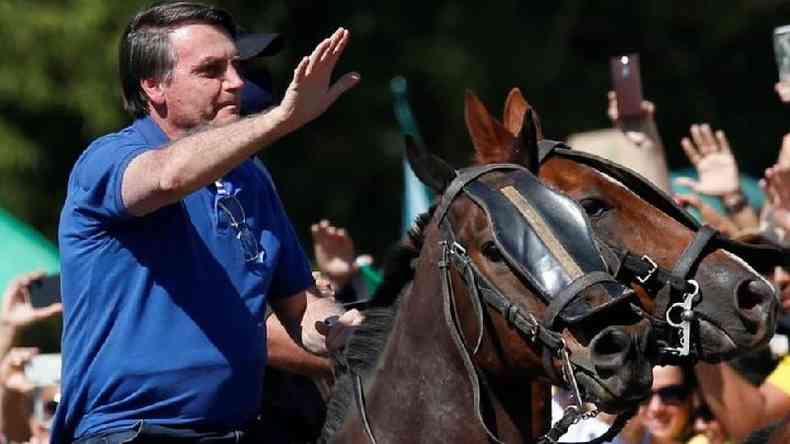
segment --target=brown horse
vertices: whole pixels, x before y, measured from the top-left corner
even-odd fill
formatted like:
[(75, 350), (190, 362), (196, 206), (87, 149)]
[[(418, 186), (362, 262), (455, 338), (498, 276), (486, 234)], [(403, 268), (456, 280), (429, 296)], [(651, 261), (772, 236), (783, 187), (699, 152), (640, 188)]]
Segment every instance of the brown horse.
[[(478, 164), (507, 162), (521, 164), (536, 171), (543, 159), (540, 175), (543, 180), (575, 198), (591, 217), (601, 251), (622, 278), (637, 281), (642, 315), (649, 317), (660, 329), (661, 351), (668, 357), (721, 359), (763, 343), (773, 330), (777, 303), (771, 287), (745, 263), (721, 247), (744, 254), (748, 250), (709, 234), (695, 235), (699, 227), (667, 197), (630, 172), (593, 156), (580, 155), (554, 143), (547, 149), (539, 143), (540, 131), (535, 115), (515, 89), (507, 100), (504, 125), (493, 119), (475, 96), (467, 96), (467, 123), (475, 145)], [(546, 406), (547, 385), (529, 384), (519, 372), (507, 371), (493, 372), (480, 367), (489, 378), (487, 419), (507, 442), (526, 442), (544, 431), (548, 417)], [(432, 407), (424, 402), (404, 402), (405, 392), (394, 402), (403, 403), (403, 417), (383, 414), (387, 420), (378, 425), (395, 432), (381, 442), (414, 442), (445, 439), (445, 422), (452, 422), (452, 412), (459, 421), (457, 406), (436, 406), (443, 414), (423, 411)], [(345, 401), (336, 402), (330, 412), (335, 421), (326, 428), (328, 437), (338, 429), (337, 442), (345, 442), (359, 432), (362, 425), (375, 426), (377, 422), (363, 415), (355, 418), (361, 404), (370, 412), (382, 407), (357, 400), (357, 412), (345, 415), (352, 393), (370, 397), (363, 388), (370, 384), (370, 374), (380, 381), (380, 371), (399, 360), (372, 365), (367, 352), (353, 364), (365, 377), (366, 385), (345, 384)], [(454, 426), (462, 430), (457, 440), (464, 442), (483, 442), (486, 438), (478, 424), (468, 419)], [(402, 362), (395, 374), (402, 376), (397, 391), (411, 390), (411, 375)], [(387, 335), (373, 334), (380, 341), (371, 348), (378, 350), (392, 347), (392, 340), (380, 340)], [(669, 327), (665, 319), (674, 307), (677, 318)], [(607, 341), (622, 349), (620, 336), (612, 335)], [(376, 400), (387, 399), (379, 382)], [(495, 355), (502, 361), (513, 362), (506, 354)], [(422, 372), (424, 382), (430, 384), (430, 372)], [(690, 350), (682, 351), (684, 334)], [(372, 347), (363, 337), (362, 347)], [(434, 384), (428, 392), (433, 394), (438, 390)], [(695, 328), (682, 329), (684, 323)], [(656, 221), (644, 225), (645, 220)]]
[[(509, 162), (529, 166), (548, 185), (566, 194), (581, 204), (587, 212), (603, 252), (615, 257), (615, 274), (635, 285), (646, 314), (652, 315), (664, 344), (665, 357), (692, 355), (709, 362), (728, 359), (766, 343), (773, 334), (778, 311), (778, 299), (771, 284), (735, 254), (748, 258), (753, 265), (768, 269), (784, 260), (780, 252), (752, 247), (730, 241), (707, 228), (702, 228), (667, 196), (635, 173), (595, 156), (574, 151), (563, 144), (539, 142), (542, 137), (537, 116), (517, 89), (513, 89), (506, 100), (503, 125), (493, 118), (473, 94), (467, 94), (466, 113), (467, 125), (473, 140), (478, 164)], [(685, 310), (693, 319), (686, 331), (667, 324), (667, 318), (682, 317)], [(683, 307), (684, 297), (696, 291), (688, 307)]]
[[(475, 147), (477, 164), (508, 162), (522, 164), (539, 174), (544, 182), (572, 197), (584, 207), (590, 218), (603, 253), (610, 253), (608, 258), (618, 278), (631, 282), (639, 295), (643, 313), (655, 323), (660, 348), (660, 361), (699, 359), (712, 362), (732, 357), (766, 343), (774, 332), (779, 303), (770, 284), (749, 265), (734, 254), (742, 255), (761, 270), (769, 270), (786, 260), (779, 251), (739, 244), (720, 237), (711, 230), (701, 227), (669, 197), (635, 173), (598, 157), (574, 151), (562, 144), (539, 141), (542, 137), (540, 125), (536, 115), (517, 89), (513, 89), (506, 100), (503, 125), (492, 118), (483, 105), (473, 94), (466, 94), (466, 121)], [(541, 422), (539, 406), (548, 403), (548, 387), (538, 383), (531, 386), (533, 410), (539, 413), (534, 423)], [(666, 318), (678, 307), (674, 314), (693, 313), (684, 330), (682, 321), (669, 325)], [(683, 297), (688, 295), (690, 306), (684, 307)], [(688, 293), (687, 283), (695, 284)]]
[(541, 379), (573, 389), (578, 400), (592, 401), (610, 413), (630, 409), (650, 391), (652, 360), (651, 328), (629, 308), (635, 300), (632, 291), (612, 279), (596, 247), (584, 211), (572, 200), (543, 186), (537, 178), (519, 165), (490, 165), (455, 172), (437, 158), (422, 158), (427, 164), (420, 170), (433, 172), (432, 182), (444, 195), (421, 236), (422, 245), (411, 287), (407, 288), (391, 312), (366, 311), (366, 321), (348, 344), (345, 359), (349, 375), (339, 381), (328, 412), (323, 440), (334, 442), (521, 442), (530, 441), (545, 424), (531, 411), (531, 382)]

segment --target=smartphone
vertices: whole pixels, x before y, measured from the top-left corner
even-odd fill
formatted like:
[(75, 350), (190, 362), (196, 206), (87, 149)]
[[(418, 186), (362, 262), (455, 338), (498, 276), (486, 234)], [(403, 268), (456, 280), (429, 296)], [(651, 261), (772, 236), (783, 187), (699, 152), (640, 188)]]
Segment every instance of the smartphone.
[(42, 277), (42, 278), (31, 283), (29, 288), (31, 299), (31, 305), (35, 308), (45, 307), (61, 301), (60, 288), (60, 278), (59, 274), (53, 274)]
[(61, 354), (38, 354), (32, 358), (25, 368), (25, 376), (33, 385), (39, 387), (59, 384), (61, 375)]
[(790, 82), (790, 25), (785, 25), (774, 29), (773, 40), (775, 57), (778, 69), (779, 79), (782, 81)]
[(610, 65), (612, 85), (617, 97), (618, 111), (621, 121), (638, 118), (642, 116), (641, 105), (643, 100), (639, 58), (638, 54), (633, 53), (610, 58)]

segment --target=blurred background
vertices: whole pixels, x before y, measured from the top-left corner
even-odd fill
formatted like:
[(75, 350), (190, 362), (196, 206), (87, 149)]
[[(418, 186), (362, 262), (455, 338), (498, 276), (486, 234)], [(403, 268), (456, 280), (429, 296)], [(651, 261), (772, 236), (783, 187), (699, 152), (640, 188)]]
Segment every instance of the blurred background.
[[(692, 122), (707, 122), (726, 131), (743, 172), (761, 178), (763, 169), (773, 164), (784, 133), (790, 131), (790, 111), (781, 105), (773, 89), (778, 75), (772, 47), (772, 28), (790, 23), (790, 2), (773, 0), (707, 1), (585, 1), (581, 0), (460, 2), (435, 0), (401, 0), (396, 2), (231, 0), (213, 2), (231, 11), (246, 30), (285, 33), (285, 51), (264, 61), (272, 75), (276, 95), (287, 85), (295, 62), (340, 25), (352, 30), (352, 40), (336, 72), (360, 71), (362, 84), (341, 99), (327, 115), (269, 148), (262, 155), (274, 177), (286, 207), (309, 252), (309, 226), (323, 217), (349, 229), (359, 251), (380, 255), (400, 236), (402, 196), (402, 139), (394, 116), (389, 84), (394, 75), (403, 75), (409, 80), (409, 95), (422, 135), (431, 148), (457, 166), (466, 166), (472, 150), (463, 122), (464, 90), (475, 90), (494, 113), (499, 115), (507, 90), (517, 85), (541, 116), (546, 137), (562, 140), (571, 133), (607, 127), (606, 92), (610, 88), (608, 58), (628, 51), (640, 53), (644, 96), (657, 104), (657, 119), (672, 169), (688, 166), (678, 142)], [(63, 0), (0, 0), (0, 200), (1, 216), (28, 224), (52, 242), (56, 241), (57, 226), (68, 174), (76, 158), (92, 139), (130, 123), (121, 108), (116, 62), (117, 39), (130, 16), (149, 1)], [(16, 253), (5, 249), (2, 262), (14, 262)]]

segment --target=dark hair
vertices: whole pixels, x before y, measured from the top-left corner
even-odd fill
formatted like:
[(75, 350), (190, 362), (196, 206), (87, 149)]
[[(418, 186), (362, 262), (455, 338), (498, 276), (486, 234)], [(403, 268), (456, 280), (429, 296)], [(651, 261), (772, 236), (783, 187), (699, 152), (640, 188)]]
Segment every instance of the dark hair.
[(226, 11), (215, 7), (187, 1), (169, 1), (155, 4), (140, 12), (131, 19), (121, 39), (119, 49), (119, 70), (125, 110), (135, 117), (144, 117), (147, 113), (148, 98), (140, 85), (140, 81), (144, 79), (166, 80), (171, 74), (176, 62), (176, 57), (170, 42), (169, 34), (175, 27), (192, 22), (210, 24), (222, 28), (235, 39), (236, 35), (236, 25), (231, 15)]

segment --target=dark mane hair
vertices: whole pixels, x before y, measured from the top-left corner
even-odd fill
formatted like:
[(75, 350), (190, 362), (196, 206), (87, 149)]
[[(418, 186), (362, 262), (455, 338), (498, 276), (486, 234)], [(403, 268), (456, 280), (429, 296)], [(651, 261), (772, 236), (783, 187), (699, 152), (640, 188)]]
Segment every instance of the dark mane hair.
[(365, 319), (350, 339), (341, 357), (336, 360), (338, 375), (332, 395), (327, 406), (326, 418), (320, 442), (328, 442), (341, 426), (346, 414), (353, 402), (353, 379), (357, 375), (364, 378), (377, 361), (387, 342), (398, 307), (401, 295), (407, 291), (414, 276), (413, 262), (419, 255), (423, 244), (425, 227), (430, 223), (435, 207), (431, 207), (429, 211), (419, 216), (406, 235), (397, 243), (384, 262), (383, 280), (371, 302), (363, 311)]

